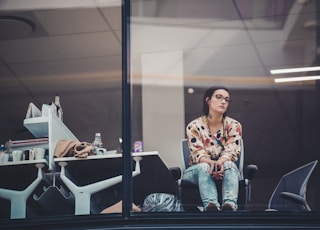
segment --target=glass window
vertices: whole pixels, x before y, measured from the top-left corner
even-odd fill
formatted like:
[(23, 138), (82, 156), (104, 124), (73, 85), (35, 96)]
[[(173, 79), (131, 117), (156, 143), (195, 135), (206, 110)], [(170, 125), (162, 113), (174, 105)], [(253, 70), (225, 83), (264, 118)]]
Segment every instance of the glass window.
[[(239, 218), (269, 217), (267, 210), (289, 211), (302, 216), (309, 210), (318, 217), (320, 186), (318, 182), (319, 169), (318, 138), (320, 106), (319, 101), (318, 15), (319, 2), (298, 0), (94, 0), (72, 1), (0, 0), (0, 100), (2, 104), (0, 127), (0, 206), (0, 222), (7, 224), (23, 218), (26, 223), (33, 218), (54, 222), (49, 217), (55, 217), (64, 224), (70, 221), (97, 227), (106, 225), (106, 221), (114, 221), (127, 227), (136, 220), (143, 222), (148, 216), (169, 219), (189, 220), (196, 216), (212, 225), (212, 211), (236, 209)], [(192, 169), (204, 173), (208, 170), (218, 177), (224, 175), (224, 180), (210, 178), (209, 189), (202, 177), (198, 180)], [(236, 198), (226, 198), (228, 194), (221, 187), (225, 188), (227, 175), (236, 179), (232, 186)], [(220, 223), (234, 217), (234, 212), (218, 212)], [(305, 176), (299, 173), (303, 166), (310, 166)], [(300, 196), (300, 204), (294, 204), (295, 197), (288, 191)], [(206, 90), (213, 86), (219, 87), (204, 97)], [(215, 185), (217, 189), (217, 196), (210, 194)], [(123, 9), (129, 9), (128, 15), (122, 15)], [(301, 200), (305, 200), (308, 205), (301, 205)], [(209, 110), (203, 111), (204, 104)], [(100, 140), (102, 144), (93, 145)], [(57, 223), (57, 227), (66, 227)]]
[[(0, 1), (0, 26), (1, 30), (0, 41), (0, 91), (2, 104), (0, 142), (6, 146), (0, 166), (0, 218), (5, 219), (17, 219), (56, 216), (68, 216), (92, 214), (98, 214), (102, 212), (119, 212), (121, 205), (111, 210), (104, 210), (122, 200), (122, 179), (122, 161), (119, 153), (122, 134), (122, 81), (121, 0), (105, 1), (36, 1), (32, 0), (14, 1)], [(94, 149), (91, 145), (95, 139), (96, 133), (100, 133), (103, 145)], [(34, 155), (39, 155), (37, 148), (45, 148), (45, 157), (34, 159)], [(60, 107), (55, 106), (56, 94), (60, 100)], [(61, 162), (64, 162), (65, 176), (61, 171)], [(37, 168), (37, 163), (44, 164), (43, 168)], [(22, 151), (25, 157), (17, 155)], [(22, 190), (18, 195), (14, 192)], [(115, 177), (114, 181), (107, 179)], [(26, 198), (20, 200), (21, 195)], [(38, 170), (44, 174), (38, 174)]]
[[(244, 209), (252, 211), (263, 211), (267, 209), (292, 210), (299, 210), (299, 207), (286, 204), (286, 207), (281, 207), (282, 200), (275, 202), (271, 198), (282, 176), (304, 165), (317, 160), (319, 148), (317, 144), (319, 123), (316, 119), (319, 115), (319, 87), (318, 46), (317, 1), (234, 1), (150, 0), (146, 1), (132, 0), (131, 34), (132, 92), (133, 140), (143, 141), (144, 151), (157, 151), (161, 160), (168, 168), (177, 167), (184, 169), (184, 163), (181, 157), (181, 140), (187, 137), (186, 128), (189, 123), (202, 115), (202, 99), (206, 89), (212, 86), (224, 86), (229, 89), (232, 100), (229, 104), (227, 115), (241, 123), (243, 140), (245, 152), (244, 165), (256, 165), (258, 169), (251, 186), (251, 201), (245, 205)], [(300, 191), (306, 190), (307, 202), (312, 210), (319, 210), (319, 184), (316, 176), (320, 166), (316, 166), (310, 174), (309, 182)], [(168, 177), (162, 176), (169, 182), (159, 188), (150, 183), (150, 192), (161, 193), (171, 185), (172, 190), (164, 193), (174, 194), (174, 187)], [(317, 67), (315, 71), (296, 68)], [(291, 72), (276, 73), (289, 68)], [(133, 190), (137, 189), (134, 183)]]

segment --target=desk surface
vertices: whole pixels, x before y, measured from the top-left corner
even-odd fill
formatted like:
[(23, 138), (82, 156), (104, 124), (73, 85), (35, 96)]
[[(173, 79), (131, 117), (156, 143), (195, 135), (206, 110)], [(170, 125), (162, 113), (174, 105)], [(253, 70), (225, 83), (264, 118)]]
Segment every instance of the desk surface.
[[(116, 153), (116, 154), (96, 155), (85, 157), (87, 158), (70, 157), (54, 158), (54, 161), (57, 162), (76, 161), (83, 160), (105, 159), (112, 158), (117, 158), (122, 157), (122, 154), (121, 154)], [(16, 161), (0, 162), (0, 167), (9, 166), (20, 165), (24, 165), (42, 163), (48, 165), (48, 163), (46, 159), (39, 159), (35, 160), (26, 160)], [(139, 156), (146, 156), (159, 155), (157, 151), (150, 151), (146, 152), (132, 153), (132, 157)]]
[[(114, 154), (98, 155), (95, 155), (89, 156), (85, 158), (73, 157), (68, 157), (54, 158), (54, 162), (60, 162), (75, 161), (88, 160), (103, 159), (114, 158), (118, 158), (122, 157), (122, 154), (118, 153)], [(147, 152), (142, 152), (132, 153), (132, 157), (136, 157), (141, 156), (141, 157), (146, 156), (158, 155), (160, 154), (156, 151), (149, 151)]]
[(46, 159), (39, 159), (35, 160), (26, 160), (16, 161), (0, 162), (0, 167), (9, 166), (27, 165), (33, 164), (44, 163), (46, 165), (48, 165), (48, 163)]
[[(60, 166), (59, 163), (62, 162), (66, 162), (67, 164), (66, 169), (71, 176), (72, 174), (72, 179), (77, 185), (82, 186), (106, 179), (121, 175), (123, 174), (123, 169), (122, 154), (109, 154), (105, 155), (95, 155), (84, 158), (69, 157), (55, 158), (54, 159), (56, 171), (59, 171)], [(132, 157), (142, 157), (141, 162), (144, 162), (149, 158), (159, 157), (158, 151), (152, 151), (149, 152), (132, 153)], [(135, 162), (133, 159), (132, 164), (132, 169), (133, 171), (135, 166)]]
[[(146, 196), (152, 193), (165, 193), (174, 194), (176, 190), (176, 184), (171, 174), (160, 157), (158, 151), (152, 151), (148, 152), (132, 153), (132, 157), (142, 157), (140, 164), (141, 170), (141, 174), (133, 178), (132, 184), (133, 194), (133, 202), (139, 205), (142, 204)], [(122, 154), (109, 154), (107, 155), (98, 155), (90, 156), (84, 159), (72, 157), (55, 158), (54, 161), (57, 166), (56, 170), (59, 171), (60, 166), (58, 166), (58, 162), (68, 162), (66, 169), (70, 177), (78, 186), (82, 186), (103, 180), (123, 174), (123, 169)], [(47, 161), (44, 159), (28, 161), (8, 162), (0, 164), (0, 174), (2, 178), (0, 181), (0, 188), (8, 188), (17, 190), (21, 190), (28, 186), (37, 176), (37, 169), (34, 164), (41, 163), (45, 163), (47, 167)], [(123, 185), (120, 183), (109, 188), (93, 194), (91, 198), (91, 209), (92, 213), (98, 213), (103, 209), (122, 199), (123, 192)], [(134, 170), (135, 161), (132, 161), (132, 170)], [(39, 186), (39, 190), (43, 188)], [(55, 182), (60, 183), (59, 180)], [(41, 194), (38, 190), (37, 193)]]

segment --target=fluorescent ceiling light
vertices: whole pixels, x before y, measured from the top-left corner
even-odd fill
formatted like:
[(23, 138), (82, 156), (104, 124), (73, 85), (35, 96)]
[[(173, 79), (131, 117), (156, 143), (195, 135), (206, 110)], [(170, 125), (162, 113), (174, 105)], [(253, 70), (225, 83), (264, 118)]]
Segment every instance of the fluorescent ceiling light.
[(302, 81), (316, 80), (320, 80), (320, 76), (304, 76), (302, 77), (294, 77), (284, 78), (280, 78), (274, 79), (275, 83), (291, 82)]
[(308, 67), (296, 68), (284, 69), (280, 69), (270, 70), (270, 73), (273, 74), (291, 73), (300, 72), (314, 71), (318, 71), (320, 70), (320, 66), (317, 66), (313, 67)]

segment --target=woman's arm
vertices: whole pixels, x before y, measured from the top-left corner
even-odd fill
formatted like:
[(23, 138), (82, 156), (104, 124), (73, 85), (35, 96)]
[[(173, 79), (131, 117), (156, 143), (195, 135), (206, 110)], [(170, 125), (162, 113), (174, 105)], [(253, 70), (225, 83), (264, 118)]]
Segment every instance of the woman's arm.
[(200, 162), (200, 158), (205, 158), (210, 160), (210, 155), (206, 152), (205, 147), (203, 141), (204, 141), (202, 135), (201, 137), (200, 131), (202, 128), (200, 123), (199, 125), (196, 120), (190, 123), (189, 123), (186, 129), (187, 138), (188, 140), (188, 144), (190, 151), (190, 156), (191, 164), (201, 163)]
[(214, 171), (216, 163), (216, 161), (212, 160), (210, 154), (206, 152), (206, 149), (204, 143), (208, 142), (209, 144), (211, 140), (207, 139), (205, 136), (200, 134), (200, 130), (204, 131), (204, 127), (196, 121), (190, 123), (187, 127), (186, 131), (188, 139), (188, 144), (190, 149), (191, 157), (191, 164), (204, 163), (208, 163), (210, 167), (210, 174), (212, 175)]
[(242, 125), (237, 121), (232, 119), (229, 120), (231, 121), (226, 121), (225, 126), (225, 131), (224, 135), (225, 137), (224, 148), (220, 155), (219, 160), (221, 159), (221, 162), (224, 161), (230, 160), (234, 162), (237, 161), (241, 150), (242, 129)]

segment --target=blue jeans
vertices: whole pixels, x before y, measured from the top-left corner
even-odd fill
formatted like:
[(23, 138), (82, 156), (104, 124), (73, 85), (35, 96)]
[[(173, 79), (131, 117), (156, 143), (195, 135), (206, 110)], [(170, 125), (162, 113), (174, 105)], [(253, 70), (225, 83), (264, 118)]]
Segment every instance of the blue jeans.
[[(220, 204), (218, 200), (218, 194), (216, 182), (209, 173), (210, 168), (208, 163), (198, 163), (187, 168), (184, 173), (182, 180), (190, 182), (196, 185), (198, 185), (201, 198), (204, 206), (205, 210), (209, 203), (214, 203), (220, 209)], [(236, 210), (237, 204), (239, 185), (239, 171), (235, 163), (231, 161), (225, 161), (224, 164), (224, 176), (222, 180), (222, 202), (231, 204)]]

